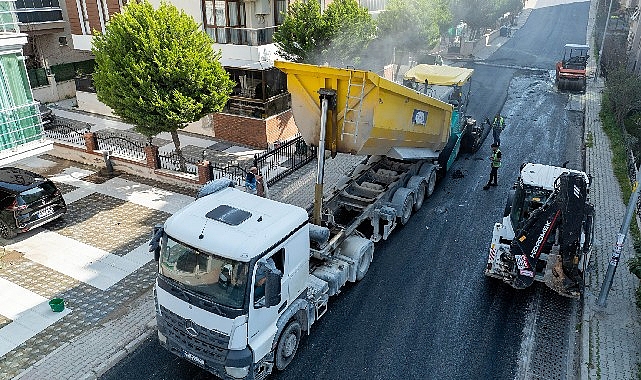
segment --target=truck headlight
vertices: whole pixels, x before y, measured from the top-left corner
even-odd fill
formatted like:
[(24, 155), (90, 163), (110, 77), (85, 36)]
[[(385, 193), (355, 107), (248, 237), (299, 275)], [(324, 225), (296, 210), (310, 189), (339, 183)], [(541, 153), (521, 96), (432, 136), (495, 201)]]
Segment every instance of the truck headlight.
[(227, 374), (235, 378), (241, 379), (246, 377), (248, 375), (250, 366), (242, 367), (233, 367), (225, 366), (225, 370)]

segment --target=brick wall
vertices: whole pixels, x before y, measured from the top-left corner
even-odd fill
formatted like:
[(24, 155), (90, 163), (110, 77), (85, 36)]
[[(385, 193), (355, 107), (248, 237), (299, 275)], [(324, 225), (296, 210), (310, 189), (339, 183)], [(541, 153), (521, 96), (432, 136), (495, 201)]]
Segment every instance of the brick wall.
[(278, 115), (271, 117), (266, 120), (267, 125), (266, 130), (267, 142), (272, 143), (275, 141), (283, 141), (294, 137), (298, 132), (291, 110), (289, 110)]
[(266, 120), (222, 113), (217, 113), (213, 115), (213, 127), (216, 138), (254, 147), (263, 149), (267, 148), (269, 143), (272, 143), (277, 140), (285, 140), (291, 138), (298, 132), (292, 116), (291, 110), (285, 112), (267, 119)]
[(217, 113), (213, 115), (213, 127), (216, 137), (228, 141), (265, 149), (267, 145), (265, 122), (263, 119), (252, 118), (222, 113)]

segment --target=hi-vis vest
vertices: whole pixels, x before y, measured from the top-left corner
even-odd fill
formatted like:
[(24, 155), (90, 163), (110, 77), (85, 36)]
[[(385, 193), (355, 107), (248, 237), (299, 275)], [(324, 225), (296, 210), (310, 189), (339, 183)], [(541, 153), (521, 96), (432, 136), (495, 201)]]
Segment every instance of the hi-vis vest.
[(491, 162), (492, 167), (497, 167), (495, 168), (501, 167), (501, 161), (499, 161), (498, 156), (500, 152), (500, 150), (498, 149), (494, 152), (493, 153), (491, 158), (492, 164)]
[(493, 124), (496, 127), (500, 128), (501, 130), (504, 129), (504, 118), (501, 116), (498, 117), (500, 118), (496, 118), (495, 116)]

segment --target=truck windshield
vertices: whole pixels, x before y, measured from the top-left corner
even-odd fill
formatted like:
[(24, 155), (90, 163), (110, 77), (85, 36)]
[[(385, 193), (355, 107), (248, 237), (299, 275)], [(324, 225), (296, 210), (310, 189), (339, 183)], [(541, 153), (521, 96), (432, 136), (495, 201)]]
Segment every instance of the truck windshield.
[(249, 263), (238, 261), (199, 251), (165, 235), (160, 257), (159, 268), (161, 274), (182, 284), (185, 288), (201, 295), (221, 305), (233, 308), (242, 308), (244, 304), (245, 293), (248, 275)]

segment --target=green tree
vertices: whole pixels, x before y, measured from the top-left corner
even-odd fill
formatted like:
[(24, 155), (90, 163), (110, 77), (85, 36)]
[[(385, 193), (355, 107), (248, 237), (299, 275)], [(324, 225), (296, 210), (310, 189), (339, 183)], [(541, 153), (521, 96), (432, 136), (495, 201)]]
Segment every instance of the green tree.
[(355, 66), (359, 64), (362, 53), (367, 49), (370, 42), (375, 38), (376, 24), (366, 9), (359, 6), (356, 0), (336, 0), (331, 2), (322, 16), (324, 23), (330, 31), (330, 39), (328, 44), (323, 51), (322, 57), (331, 65), (339, 67), (349, 65)]
[(92, 51), (96, 58), (96, 70), (93, 77), (98, 99), (110, 107), (126, 122), (133, 124), (136, 131), (150, 139), (161, 132), (170, 132), (180, 161), (181, 170), (186, 170), (185, 161), (181, 151), (178, 130), (210, 113), (220, 111), (227, 101), (232, 90), (234, 83), (219, 63), (220, 53), (213, 51), (210, 38), (192, 18), (172, 5), (163, 2), (157, 10), (146, 0), (142, 2), (130, 2), (121, 14), (115, 14), (108, 23), (104, 35), (95, 31)]
[[(638, 91), (641, 86), (641, 78), (629, 72), (623, 67), (619, 67), (607, 74), (606, 87), (604, 97), (608, 99), (609, 105), (614, 115), (617, 126), (623, 127), (625, 119), (634, 111), (641, 110), (641, 92)], [(637, 136), (641, 135), (638, 130), (630, 130), (629, 133)]]
[(291, 61), (318, 64), (329, 63), (335, 66), (353, 65), (358, 63), (360, 55), (367, 47), (369, 42), (374, 38), (376, 28), (374, 21), (365, 8), (360, 7), (355, 0), (336, 0), (329, 4), (326, 11), (322, 13), (318, 2), (298, 0), (290, 4), (283, 23), (274, 34), (274, 40), (277, 44), (280, 55)]
[(330, 32), (326, 27), (322, 18), (320, 6), (317, 1), (295, 1), (289, 5), (288, 9), (283, 22), (274, 33), (273, 38), (277, 45), (279, 55), (290, 61), (297, 62), (304, 62), (308, 63), (315, 60), (319, 57), (323, 48), (329, 40)]
[(400, 55), (412, 54), (416, 55), (434, 48), (439, 42), (441, 33), (452, 20), (452, 16), (447, 0), (390, 0), (385, 11), (380, 14), (377, 19), (378, 31), (377, 46), (391, 46)]
[(482, 33), (484, 29), (494, 29), (497, 25), (498, 20), (505, 14), (509, 12), (513, 17), (523, 9), (523, 4), (522, 0), (449, 0), (449, 6), (454, 16), (454, 21), (458, 22), (463, 20), (467, 24), (471, 32), (470, 38), (475, 39)]

